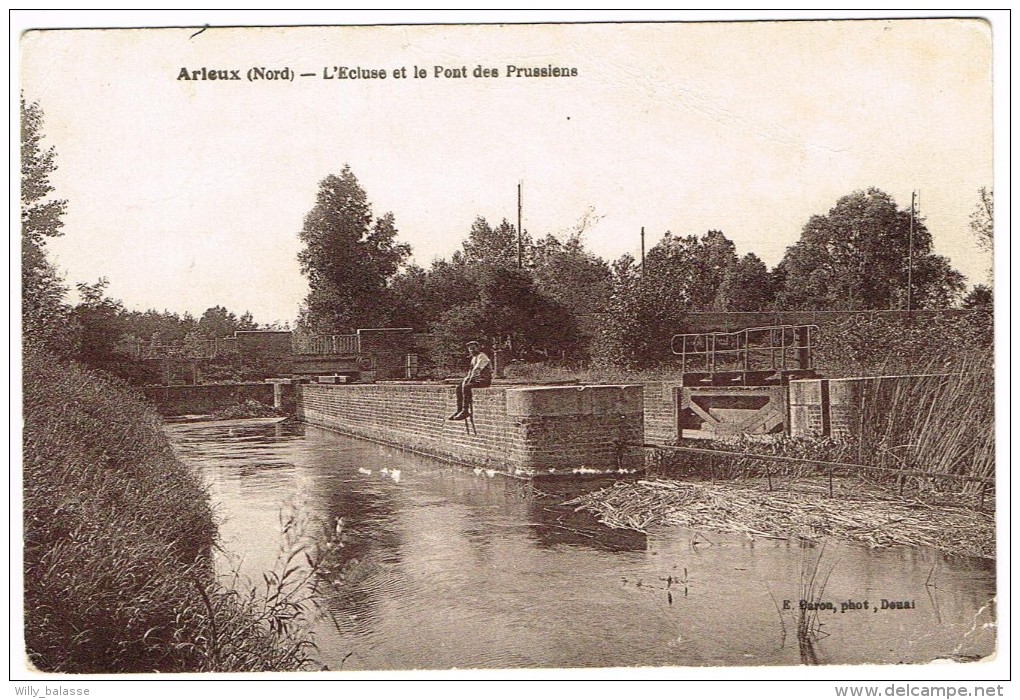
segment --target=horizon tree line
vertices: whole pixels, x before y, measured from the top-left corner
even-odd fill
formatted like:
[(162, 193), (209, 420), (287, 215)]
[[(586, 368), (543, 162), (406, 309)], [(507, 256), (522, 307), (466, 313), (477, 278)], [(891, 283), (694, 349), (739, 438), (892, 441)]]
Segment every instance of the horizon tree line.
[[(721, 231), (711, 230), (702, 235), (678, 235), (668, 230), (647, 252), (643, 265), (629, 254), (609, 263), (586, 248), (583, 238), (590, 211), (572, 231), (534, 240), (526, 230), (520, 235), (524, 262), (519, 267), (517, 227), (505, 219), (495, 226), (482, 217), (475, 218), (459, 250), (424, 267), (409, 262), (411, 248), (401, 241), (392, 212), (376, 217), (350, 166), (345, 165), (339, 174), (323, 179), (317, 202), (299, 235), (305, 247), (298, 256), (310, 289), (301, 310), (297, 329), (307, 334), (350, 334), (360, 327), (410, 327), (433, 336), (436, 349), (453, 354), (468, 336), (510, 349), (514, 357), (637, 366), (663, 357), (670, 337), (681, 328), (686, 313), (707, 311), (862, 310), (906, 308), (908, 281), (913, 309), (991, 306), (990, 288), (979, 284), (965, 296), (965, 277), (932, 249), (932, 237), (923, 220), (900, 208), (887, 193), (872, 187), (841, 197), (827, 214), (812, 216), (778, 265), (771, 270), (752, 251), (740, 257), (733, 242)], [(990, 215), (980, 222), (990, 228), (991, 194), (983, 192), (981, 204)], [(908, 269), (908, 239), (913, 241)]]
[[(509, 350), (515, 358), (635, 366), (660, 358), (687, 313), (700, 311), (857, 310), (904, 308), (908, 293), (915, 308), (992, 308), (992, 289), (977, 284), (964, 297), (965, 278), (932, 249), (932, 238), (922, 217), (913, 220), (911, 270), (907, 270), (910, 213), (877, 187), (859, 190), (840, 198), (827, 214), (812, 216), (778, 265), (770, 270), (752, 251), (739, 257), (733, 242), (717, 229), (695, 236), (666, 231), (647, 252), (643, 265), (629, 254), (608, 262), (585, 247), (584, 234), (594, 214), (588, 210), (572, 230), (535, 239), (522, 231), (523, 264), (518, 267), (518, 231), (506, 218), (494, 225), (479, 215), (471, 224), (459, 250), (424, 267), (409, 262), (411, 246), (401, 241), (393, 212), (376, 216), (352, 169), (347, 165), (320, 181), (317, 198), (298, 235), (304, 245), (297, 259), (310, 288), (297, 317), (295, 333), (340, 334), (367, 327), (410, 327), (433, 336), (437, 351), (456, 353), (466, 337), (477, 337)], [(64, 356), (97, 361), (124, 354), (130, 344), (183, 343), (196, 338), (220, 338), (239, 330), (278, 327), (257, 324), (248, 311), (239, 316), (216, 304), (199, 317), (162, 311), (131, 311), (106, 294), (107, 280), (78, 284), (79, 304), (65, 302), (67, 287), (46, 256), (46, 240), (62, 235), (67, 201), (54, 198), (49, 176), (57, 169), (55, 147), (43, 145), (42, 107), (21, 100), (23, 336)], [(979, 247), (991, 253), (993, 226), (992, 192), (982, 187), (970, 226)]]

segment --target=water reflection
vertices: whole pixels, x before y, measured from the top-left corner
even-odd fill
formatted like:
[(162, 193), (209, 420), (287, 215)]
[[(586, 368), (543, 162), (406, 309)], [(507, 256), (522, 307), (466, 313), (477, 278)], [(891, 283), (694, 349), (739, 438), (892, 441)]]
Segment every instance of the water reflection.
[(548, 479), (537, 482), (507, 482), (519, 490), (528, 504), (529, 535), (538, 547), (553, 548), (559, 545), (568, 545), (588, 547), (607, 552), (627, 552), (644, 551), (647, 547), (647, 535), (638, 531), (608, 528), (594, 521), (590, 515), (562, 504), (590, 491), (611, 485), (613, 480), (597, 479), (572, 480), (568, 479)]
[[(222, 564), (256, 580), (276, 562), (281, 507), (307, 518), (310, 536), (326, 536), (340, 517), (345, 522), (341, 566), (323, 573), (328, 614), (315, 631), (323, 662), (332, 668), (361, 669), (797, 664), (811, 659), (797, 639), (798, 606), (806, 575), (816, 563), (830, 573), (820, 596), (836, 608), (818, 615), (819, 633), (810, 640), (809, 654), (820, 663), (922, 663), (941, 656), (962, 659), (989, 654), (994, 648), (993, 610), (994, 572), (989, 561), (947, 558), (923, 549), (872, 550), (830, 544), (823, 550), (802, 543), (666, 529), (646, 534), (606, 528), (561, 503), (599, 484), (564, 481), (523, 482), (460, 467), (300, 425), (253, 425), (241, 423), (177, 425), (169, 430), (181, 454), (203, 471), (222, 518), (223, 547), (234, 555)], [(872, 611), (882, 600), (914, 602), (913, 609)], [(868, 600), (869, 609), (839, 612), (840, 604)]]

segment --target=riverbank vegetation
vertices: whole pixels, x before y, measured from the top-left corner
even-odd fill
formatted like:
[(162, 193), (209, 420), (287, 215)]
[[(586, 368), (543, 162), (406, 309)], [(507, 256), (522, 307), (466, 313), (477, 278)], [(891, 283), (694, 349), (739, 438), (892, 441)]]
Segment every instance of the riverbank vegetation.
[[(910, 383), (896, 383), (863, 394), (856, 412), (869, 428), (852, 440), (775, 438), (698, 442), (698, 447), (720, 450), (721, 454), (659, 451), (650, 455), (650, 473), (658, 479), (631, 484), (619, 484), (575, 499), (576, 507), (591, 511), (610, 527), (644, 530), (657, 524), (673, 524), (694, 530), (743, 533), (751, 537), (823, 539), (829, 537), (876, 546), (908, 545), (932, 547), (946, 553), (994, 557), (994, 482), (996, 458), (992, 361), (986, 352), (952, 373), (935, 373)], [(833, 468), (834, 478), (829, 482), (829, 466), (811, 462), (839, 462), (879, 467), (874, 469)], [(803, 462), (771, 460), (772, 456), (796, 458)]]
[[(660, 450), (649, 454), (649, 481), (618, 484), (583, 496), (573, 502), (609, 526), (643, 530), (654, 525), (671, 524), (704, 531), (737, 532), (753, 537), (822, 539), (828, 537), (879, 546), (908, 545), (933, 547), (945, 552), (992, 558), (995, 552), (995, 490), (994, 379), (991, 353), (982, 353), (949, 373), (934, 371), (913, 381), (878, 384), (861, 393), (853, 413), (866, 429), (856, 430), (853, 439), (795, 439), (779, 436), (696, 442), (697, 447), (719, 451), (711, 453)], [(831, 466), (832, 462), (873, 468)], [(787, 462), (769, 457), (793, 458)]]
[(124, 384), (94, 376), (78, 364), (61, 361), (29, 344), (24, 352), (24, 517), (25, 639), (28, 657), (39, 670), (73, 673), (295, 670), (313, 667), (310, 645), (294, 624), (301, 615), (310, 614), (289, 590), (274, 589), (244, 595), (223, 587), (215, 577), (211, 557), (218, 535), (207, 495), (196, 474), (177, 459), (161, 429), (160, 419), (141, 397)]
[[(857, 470), (860, 478), (917, 498), (932, 500), (950, 498), (968, 503), (994, 493), (995, 461), (995, 405), (993, 360), (990, 352), (974, 355), (969, 362), (948, 373), (935, 366), (908, 381), (889, 381), (863, 385), (850, 411), (854, 424), (849, 437), (795, 439), (782, 436), (759, 436), (707, 442), (698, 440), (699, 446), (733, 453), (715, 457), (697, 454), (660, 452), (654, 455), (654, 470), (658, 475), (681, 478), (733, 478), (764, 477), (768, 468), (773, 474), (792, 476), (819, 476), (827, 471), (811, 464), (810, 460), (875, 467), (870, 470)], [(790, 457), (807, 461), (802, 464), (769, 460), (769, 456)], [(846, 474), (848, 469), (837, 469), (837, 474)]]

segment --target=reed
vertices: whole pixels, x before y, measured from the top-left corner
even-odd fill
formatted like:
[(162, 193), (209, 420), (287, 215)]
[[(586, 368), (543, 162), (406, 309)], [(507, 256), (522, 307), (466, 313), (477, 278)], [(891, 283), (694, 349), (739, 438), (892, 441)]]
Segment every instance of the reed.
[(881, 382), (861, 396), (857, 413), (860, 424), (854, 446), (857, 458), (885, 466), (923, 471), (932, 477), (904, 477), (918, 491), (954, 491), (971, 496), (985, 487), (980, 483), (938, 479), (939, 474), (991, 479), (995, 478), (995, 413), (994, 368), (991, 352), (986, 352), (975, 356), (949, 373), (936, 373), (931, 366), (920, 376), (908, 382), (898, 381)]
[(801, 660), (805, 665), (816, 665), (820, 662), (816, 646), (818, 640), (827, 635), (824, 631), (824, 624), (821, 620), (821, 605), (824, 601), (824, 593), (831, 575), (835, 567), (835, 563), (828, 565), (827, 570), (823, 570), (822, 563), (825, 552), (824, 542), (815, 557), (808, 555), (802, 558), (800, 578), (800, 604), (798, 604), (796, 633)]
[(865, 544), (871, 547), (905, 546), (928, 546), (948, 553), (984, 557), (995, 557), (995, 521), (992, 515), (961, 507), (932, 506), (887, 496), (877, 497), (853, 481), (840, 484), (834, 498), (829, 498), (826, 486), (814, 480), (803, 479), (786, 484), (783, 489), (772, 492), (765, 491), (761, 482), (730, 481), (711, 483), (703, 481), (647, 480), (624, 482), (580, 496), (564, 503), (588, 512), (609, 527), (645, 531), (656, 525), (678, 526), (689, 530), (733, 533), (752, 538), (818, 540), (828, 538)]

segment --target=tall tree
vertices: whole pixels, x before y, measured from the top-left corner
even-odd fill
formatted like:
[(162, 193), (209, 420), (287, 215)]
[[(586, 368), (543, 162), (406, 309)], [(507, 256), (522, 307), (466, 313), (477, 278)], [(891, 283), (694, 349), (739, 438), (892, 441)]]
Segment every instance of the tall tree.
[(957, 298), (964, 288), (962, 275), (950, 267), (946, 259), (932, 253), (932, 237), (921, 218), (914, 219), (912, 236), (910, 210), (900, 210), (889, 195), (875, 188), (841, 197), (826, 216), (812, 216), (805, 226), (800, 240), (788, 249), (781, 264), (785, 280), (780, 303), (791, 308), (845, 310), (906, 308), (907, 300), (909, 243), (912, 237), (912, 297), (914, 307), (936, 308), (948, 305)]
[(92, 285), (81, 283), (77, 285), (80, 302), (74, 309), (74, 317), (80, 329), (80, 342), (79, 357), (85, 363), (95, 367), (101, 367), (117, 358), (123, 348), (120, 344), (120, 340), (125, 331), (123, 303), (107, 296), (106, 291), (109, 281), (105, 276)]
[(566, 306), (540, 293), (528, 271), (500, 265), (478, 265), (469, 269), (478, 295), (471, 300), (448, 308), (433, 325), (432, 331), (438, 338), (440, 347), (451, 353), (461, 349), (465, 340), (473, 337), (487, 340), (501, 345), (509, 339), (514, 357), (530, 359), (557, 359), (575, 354), (578, 349), (578, 333), (574, 317)]
[[(756, 258), (745, 258), (742, 269), (733, 243), (720, 231), (712, 230), (701, 236), (676, 236), (669, 232), (647, 253), (643, 270), (629, 254), (613, 264), (612, 291), (606, 311), (600, 315), (600, 329), (596, 344), (596, 359), (600, 362), (632, 368), (647, 367), (670, 361), (670, 342), (673, 335), (684, 332), (686, 317), (689, 312), (712, 310), (719, 302), (721, 290), (726, 300), (734, 296), (733, 304), (745, 303), (737, 296), (735, 269), (757, 280), (764, 267)], [(729, 292), (723, 287), (730, 278)]]
[(988, 278), (990, 282), (993, 278), (993, 264), (994, 206), (992, 190), (982, 187), (979, 191), (979, 200), (970, 216), (969, 225), (976, 238), (979, 248), (987, 253), (989, 257)]
[(50, 196), (54, 189), (49, 177), (57, 169), (55, 148), (43, 146), (43, 111), (37, 102), (26, 103), (23, 96), (20, 103), (21, 117), (21, 211), (22, 316), (23, 332), (26, 338), (42, 343), (60, 354), (73, 354), (76, 349), (76, 340), (70, 307), (63, 302), (66, 289), (60, 276), (46, 257), (46, 239), (62, 235), (63, 217), (66, 211), (66, 200), (55, 199)]
[(255, 321), (251, 312), (246, 310), (238, 320), (237, 326), (235, 330), (246, 331), (253, 331), (259, 329), (259, 325)]
[(653, 349), (654, 343), (647, 332), (651, 324), (651, 316), (647, 301), (650, 297), (642, 293), (642, 280), (639, 266), (631, 255), (625, 254), (611, 265), (611, 291), (606, 304), (597, 316), (599, 326), (592, 345), (592, 352), (595, 364), (632, 369), (637, 369), (649, 364), (647, 358), (654, 354)]
[(753, 253), (748, 253), (736, 263), (726, 269), (716, 295), (713, 307), (720, 311), (761, 311), (767, 309), (773, 301), (772, 279), (765, 264)]
[[(455, 260), (462, 258), (468, 264), (503, 265), (510, 267), (518, 266), (518, 238), (516, 228), (505, 219), (494, 228), (482, 217), (477, 217), (473, 223), (467, 240), (463, 241), (463, 252), (455, 255)], [(531, 243), (530, 237), (525, 231), (520, 242), (522, 249), (522, 262), (527, 265), (530, 257)]]
[(407, 266), (392, 280), (391, 291), (393, 300), (392, 321), (396, 327), (410, 327), (423, 333), (449, 308), (471, 302), (478, 297), (477, 279), (470, 273), (474, 266), (467, 264), (459, 252), (454, 255), (455, 262), (439, 259), (435, 260), (428, 272), (416, 265)]
[(663, 304), (686, 311), (710, 310), (727, 270), (738, 262), (734, 244), (720, 231), (712, 230), (701, 236), (676, 236), (669, 232), (647, 253), (642, 278), (645, 292), (657, 298)]
[(990, 311), (993, 307), (993, 290), (989, 285), (979, 284), (974, 286), (962, 300), (961, 306), (966, 309), (978, 309)]
[(201, 336), (207, 339), (221, 339), (233, 335), (234, 331), (239, 330), (240, 323), (235, 315), (223, 306), (217, 305), (207, 309), (198, 320), (198, 330)]
[(365, 193), (347, 164), (338, 175), (330, 175), (321, 181), (316, 204), (306, 216), (300, 239), (305, 246), (298, 256), (301, 272), (307, 277), (310, 289), (302, 311), (301, 324), (314, 333), (350, 333), (358, 327), (373, 327), (387, 325), (389, 308), (387, 284), (410, 254), (410, 246), (396, 241), (397, 232), (392, 213), (387, 213), (373, 222), (373, 215)]
[(563, 242), (551, 235), (538, 242), (532, 250), (533, 273), (537, 289), (542, 294), (569, 310), (574, 318), (580, 335), (577, 348), (584, 359), (590, 356), (590, 347), (600, 328), (599, 314), (608, 302), (612, 287), (612, 276), (609, 265), (598, 256), (585, 249), (580, 232), (574, 232)]

